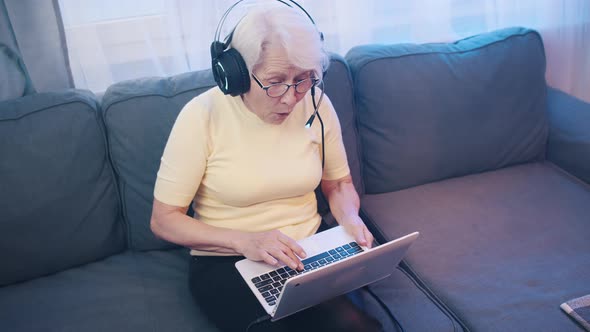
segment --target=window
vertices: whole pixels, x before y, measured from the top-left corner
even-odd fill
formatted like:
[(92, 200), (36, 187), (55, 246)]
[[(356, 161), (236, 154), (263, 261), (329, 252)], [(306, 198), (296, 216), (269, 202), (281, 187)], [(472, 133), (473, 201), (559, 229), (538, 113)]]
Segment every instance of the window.
[[(114, 82), (148, 76), (168, 76), (210, 67), (209, 47), (219, 20), (235, 0), (99, 0), (59, 0), (67, 41), (73, 77), (76, 87), (101, 92)], [(562, 80), (563, 73), (551, 69), (551, 60), (563, 62), (564, 50), (569, 50), (573, 59), (568, 65), (586, 69), (590, 64), (579, 62), (589, 58), (582, 50), (574, 55), (572, 45), (579, 45), (578, 49), (587, 50), (587, 45), (580, 42), (590, 40), (590, 3), (586, 0), (518, 0), (366, 0), (299, 0), (310, 14), (324, 33), (327, 50), (344, 55), (354, 45), (373, 43), (434, 42), (455, 40), (475, 34), (510, 26), (525, 26), (539, 30), (543, 35), (548, 56), (548, 78)], [(230, 31), (249, 6), (255, 5), (254, 0), (241, 2), (233, 11), (224, 26), (223, 37)], [(561, 54), (560, 60), (552, 54)]]

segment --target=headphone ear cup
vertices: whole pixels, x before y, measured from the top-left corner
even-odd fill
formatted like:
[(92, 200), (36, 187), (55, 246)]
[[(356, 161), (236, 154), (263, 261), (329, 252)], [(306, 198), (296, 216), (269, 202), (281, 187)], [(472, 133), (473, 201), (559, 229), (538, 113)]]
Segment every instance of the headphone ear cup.
[(247, 66), (242, 56), (236, 49), (230, 48), (225, 52), (234, 62), (235, 68), (235, 72), (231, 72), (236, 74), (232, 78), (235, 82), (236, 87), (235, 92), (230, 95), (235, 96), (240, 95), (249, 91), (250, 89), (250, 84), (251, 80)]
[(219, 60), (223, 53), (224, 49), (224, 44), (218, 41), (213, 41), (210, 47), (210, 50), (212, 62), (212, 72), (214, 80), (221, 90), (225, 93), (225, 87), (229, 85), (226, 82), (226, 76), (225, 69), (223, 65)]
[(250, 79), (248, 70), (244, 60), (237, 50), (231, 48), (224, 51), (212, 60), (212, 68), (215, 81), (224, 94), (229, 94), (233, 96), (240, 95), (250, 90)]

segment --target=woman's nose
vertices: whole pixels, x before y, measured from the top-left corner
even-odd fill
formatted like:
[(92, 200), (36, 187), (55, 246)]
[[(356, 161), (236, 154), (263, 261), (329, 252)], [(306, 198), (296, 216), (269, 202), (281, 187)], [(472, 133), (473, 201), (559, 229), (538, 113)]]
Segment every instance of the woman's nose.
[(293, 106), (297, 101), (295, 87), (293, 86), (291, 86), (286, 93), (282, 96), (281, 97), (281, 102), (290, 106)]

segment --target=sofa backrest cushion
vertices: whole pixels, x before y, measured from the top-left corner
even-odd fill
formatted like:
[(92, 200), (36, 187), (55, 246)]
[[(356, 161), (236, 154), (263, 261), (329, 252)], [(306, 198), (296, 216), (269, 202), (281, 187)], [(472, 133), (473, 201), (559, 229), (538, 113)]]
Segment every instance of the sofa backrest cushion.
[(210, 70), (193, 72), (166, 78), (146, 78), (117, 83), (108, 88), (102, 99), (103, 114), (109, 142), (112, 162), (118, 177), (124, 217), (129, 231), (129, 247), (138, 250), (149, 250), (171, 248), (176, 246), (155, 237), (150, 228), (150, 220), (153, 201), (153, 190), (161, 157), (169, 135), (178, 114), (184, 105), (194, 97), (215, 85)]
[(113, 171), (108, 158), (105, 132), (97, 110), (97, 102), (90, 92), (70, 90), (66, 92), (35, 94), (0, 103), (0, 219), (0, 259), (1, 263), (0, 286), (60, 271), (73, 266), (93, 261), (124, 250), (125, 246), (125, 231), (120, 212), (118, 195)]
[[(175, 246), (158, 238), (151, 233), (150, 224), (151, 210), (153, 202), (153, 190), (162, 154), (170, 132), (178, 114), (185, 104), (199, 94), (215, 86), (210, 69), (175, 76), (168, 78), (151, 78), (128, 81), (115, 84), (108, 89), (102, 99), (103, 114), (110, 146), (111, 157), (119, 182), (124, 216), (129, 229), (129, 247), (138, 250), (148, 250), (170, 248)], [(346, 147), (352, 171), (356, 169), (356, 181), (360, 180), (359, 162), (352, 150), (356, 149), (356, 137), (346, 137), (350, 133), (355, 134), (352, 100), (352, 87), (350, 73), (342, 57), (334, 56), (326, 81), (326, 90), (339, 115), (345, 139), (348, 143)]]
[(537, 32), (522, 28), (509, 28), (467, 38), (454, 43), (382, 45), (357, 46), (346, 55), (353, 74), (360, 136), (363, 153), (363, 179), (367, 193), (383, 193), (452, 177), (491, 170), (515, 164), (543, 159), (547, 139), (545, 57), (542, 40)]
[(324, 79), (325, 87), (325, 93), (330, 99), (338, 115), (341, 126), (342, 134), (348, 160), (350, 170), (355, 188), (361, 195), (364, 190), (362, 183), (361, 168), (361, 154), (360, 147), (358, 143), (358, 137), (356, 121), (356, 110), (354, 102), (354, 96), (352, 79), (349, 66), (344, 58), (336, 54), (332, 54), (329, 69)]

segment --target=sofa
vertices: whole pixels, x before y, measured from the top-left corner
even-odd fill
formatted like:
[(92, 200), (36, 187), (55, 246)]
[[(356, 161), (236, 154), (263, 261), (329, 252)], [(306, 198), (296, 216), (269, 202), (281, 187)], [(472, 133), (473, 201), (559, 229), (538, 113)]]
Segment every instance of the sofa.
[[(369, 286), (378, 299), (363, 291), (359, 303), (382, 322), (385, 331), (396, 331), (396, 326), (376, 299), (386, 305), (406, 331), (583, 331), (558, 307), (564, 301), (590, 293), (590, 105), (545, 84), (545, 53), (539, 33), (525, 28), (508, 28), (449, 43), (426, 44), (366, 45), (353, 48), (345, 56), (333, 55), (324, 87), (338, 113), (354, 184), (361, 197), (361, 216), (381, 243), (417, 230), (421, 235), (391, 276)], [(88, 91), (76, 90), (30, 94), (0, 102), (0, 258), (0, 331), (216, 331), (191, 298), (188, 288), (188, 250), (154, 237), (149, 225), (154, 185), (159, 160), (175, 118), (186, 102), (215, 85), (209, 69), (165, 78), (145, 78), (113, 84), (100, 98)], [(329, 213), (323, 217), (330, 226), (334, 222)]]

